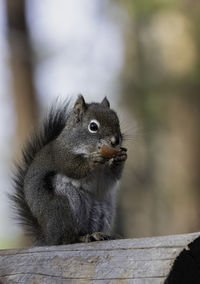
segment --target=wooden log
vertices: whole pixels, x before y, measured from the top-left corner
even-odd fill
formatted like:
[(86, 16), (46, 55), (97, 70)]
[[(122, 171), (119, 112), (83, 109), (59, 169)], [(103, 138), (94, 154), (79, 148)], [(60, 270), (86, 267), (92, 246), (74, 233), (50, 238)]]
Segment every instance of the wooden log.
[(38, 247), (21, 249), (3, 250), (0, 251), (0, 283), (59, 283), (119, 283), (148, 284), (150, 283), (157, 284), (163, 283), (168, 275), (176, 258), (185, 247), (187, 249), (188, 244), (199, 237), (200, 233), (194, 233), (192, 234), (133, 239), (125, 239), (109, 241), (77, 244), (60, 246)]

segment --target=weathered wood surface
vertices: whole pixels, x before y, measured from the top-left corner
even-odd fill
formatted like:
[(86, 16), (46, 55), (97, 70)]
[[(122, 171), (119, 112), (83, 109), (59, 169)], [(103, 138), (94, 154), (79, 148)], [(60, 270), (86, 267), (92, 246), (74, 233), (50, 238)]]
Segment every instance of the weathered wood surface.
[(167, 276), (172, 266), (175, 259), (184, 248), (195, 239), (199, 237), (200, 233), (192, 233), (194, 234), (167, 236), (161, 237), (134, 239), (127, 239), (83, 244), (77, 244), (61, 246), (41, 247), (28, 248), (24, 249), (4, 250), (0, 250), (0, 283), (50, 283), (54, 284), (67, 283), (109, 283), (158, 284), (163, 283)]

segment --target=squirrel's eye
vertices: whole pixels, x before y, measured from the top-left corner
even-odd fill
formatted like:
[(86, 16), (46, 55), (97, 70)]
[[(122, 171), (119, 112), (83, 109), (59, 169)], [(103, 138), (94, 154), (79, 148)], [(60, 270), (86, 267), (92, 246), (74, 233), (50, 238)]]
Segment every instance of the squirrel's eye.
[(88, 130), (92, 133), (96, 133), (98, 130), (100, 125), (98, 121), (96, 120), (92, 120), (88, 126)]

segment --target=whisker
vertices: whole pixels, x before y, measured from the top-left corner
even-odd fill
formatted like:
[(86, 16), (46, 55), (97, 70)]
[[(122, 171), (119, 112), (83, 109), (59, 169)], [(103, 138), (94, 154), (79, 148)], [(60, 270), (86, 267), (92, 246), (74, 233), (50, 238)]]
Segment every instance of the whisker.
[(124, 133), (122, 133), (122, 137), (124, 141), (131, 141), (135, 140), (135, 137)]

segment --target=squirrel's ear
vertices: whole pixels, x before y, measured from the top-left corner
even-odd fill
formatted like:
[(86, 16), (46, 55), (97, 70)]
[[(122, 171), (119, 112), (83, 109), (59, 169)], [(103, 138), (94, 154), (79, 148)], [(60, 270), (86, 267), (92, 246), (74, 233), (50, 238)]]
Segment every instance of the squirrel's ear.
[(110, 104), (106, 96), (101, 103), (102, 105), (108, 108), (110, 108)]
[(84, 98), (82, 95), (79, 95), (78, 98), (75, 103), (73, 109), (73, 113), (74, 111), (75, 117), (77, 122), (81, 120), (83, 114), (87, 108)]

